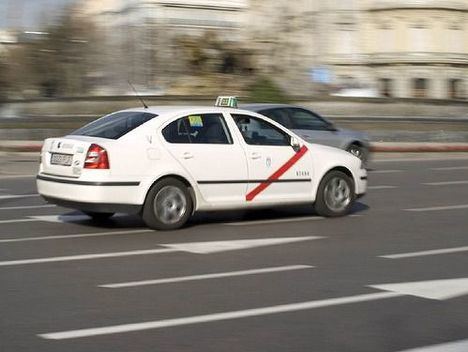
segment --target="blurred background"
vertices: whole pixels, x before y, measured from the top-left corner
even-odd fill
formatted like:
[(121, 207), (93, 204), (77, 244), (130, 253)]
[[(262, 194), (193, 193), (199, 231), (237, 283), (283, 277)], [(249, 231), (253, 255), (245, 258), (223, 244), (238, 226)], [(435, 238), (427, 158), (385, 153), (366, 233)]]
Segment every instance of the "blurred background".
[[(257, 102), (294, 101), (305, 105), (315, 102), (312, 107), (327, 116), (419, 116), (468, 117), (468, 0), (213, 0), (0, 0), (0, 118), (49, 116), (39, 127), (46, 128), (48, 123), (54, 125), (53, 116), (74, 115), (78, 124), (105, 112), (139, 104), (127, 98), (134, 94), (127, 81), (131, 81), (139, 93), (156, 102), (211, 102), (216, 95), (236, 95)], [(1, 132), (2, 127), (16, 128), (15, 124), (0, 121), (0, 138), (12, 138), (9, 133)], [(359, 129), (371, 129), (367, 123)], [(452, 139), (446, 135), (439, 138)]]

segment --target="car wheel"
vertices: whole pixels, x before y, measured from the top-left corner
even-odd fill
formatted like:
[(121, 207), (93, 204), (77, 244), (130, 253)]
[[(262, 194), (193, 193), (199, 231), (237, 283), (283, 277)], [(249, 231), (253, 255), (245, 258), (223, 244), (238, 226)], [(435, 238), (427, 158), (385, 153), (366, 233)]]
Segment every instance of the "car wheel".
[(114, 213), (96, 212), (83, 211), (83, 213), (87, 215), (92, 218), (93, 221), (103, 221), (108, 219), (114, 215)]
[(315, 210), (319, 215), (327, 217), (336, 217), (343, 216), (349, 213), (351, 207), (355, 199), (355, 194), (354, 183), (352, 179), (344, 173), (338, 170), (334, 170), (325, 175), (320, 184), (318, 190), (315, 205)]
[(172, 230), (180, 228), (185, 224), (191, 215), (193, 207), (193, 202), (189, 190), (183, 182), (173, 178), (166, 178), (155, 184), (150, 190), (147, 196), (143, 209), (142, 217), (147, 226), (156, 230)]
[(357, 157), (363, 161), (366, 161), (367, 159), (368, 152), (366, 148), (360, 145), (353, 143), (347, 149), (347, 151)]

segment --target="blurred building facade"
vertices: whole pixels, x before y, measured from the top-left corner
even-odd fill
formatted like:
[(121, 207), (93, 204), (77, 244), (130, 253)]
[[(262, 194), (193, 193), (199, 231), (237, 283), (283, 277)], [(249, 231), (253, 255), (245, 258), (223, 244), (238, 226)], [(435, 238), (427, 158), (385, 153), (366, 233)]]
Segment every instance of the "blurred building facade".
[(336, 11), (332, 9), (327, 10), (329, 18), (327, 21), (333, 35), (325, 56), (325, 62), (332, 67), (338, 81), (360, 84), (368, 84), (378, 89), (380, 96), (449, 99), (459, 99), (466, 98), (468, 83), (468, 2), (463, 0), (458, 1), (446, 0), (362, 0), (345, 2), (349, 8)]
[[(102, 29), (106, 45), (102, 53), (108, 56), (107, 74), (103, 75), (121, 82), (126, 76), (146, 86), (153, 86), (176, 75), (206, 69), (196, 61), (214, 58), (229, 69), (229, 58), (220, 56), (219, 46), (225, 51), (239, 52), (248, 57), (249, 64), (258, 71), (275, 76), (297, 93), (312, 94), (308, 90), (323, 86), (373, 90), (378, 96), (448, 99), (465, 99), (468, 93), (468, 2), (464, 0), (277, 0), (81, 0), (78, 13), (91, 17)], [(188, 67), (187, 59), (193, 64)]]

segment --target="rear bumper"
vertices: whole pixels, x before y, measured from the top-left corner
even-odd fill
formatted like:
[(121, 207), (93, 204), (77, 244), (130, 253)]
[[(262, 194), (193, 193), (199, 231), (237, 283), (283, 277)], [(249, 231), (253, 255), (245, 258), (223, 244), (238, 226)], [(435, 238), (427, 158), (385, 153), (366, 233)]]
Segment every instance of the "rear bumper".
[(140, 212), (143, 207), (140, 205), (124, 204), (106, 203), (98, 203), (80, 202), (45, 196), (41, 196), (49, 203), (55, 204), (66, 208), (77, 209), (83, 211), (93, 212), (112, 213), (119, 213), (136, 214)]
[(139, 201), (139, 188), (140, 182), (122, 182), (88, 181), (51, 176), (40, 174), (37, 177), (37, 185), (38, 193), (47, 201), (51, 203), (70, 208), (87, 211), (104, 212), (115, 212), (136, 213), (140, 211), (142, 207)]

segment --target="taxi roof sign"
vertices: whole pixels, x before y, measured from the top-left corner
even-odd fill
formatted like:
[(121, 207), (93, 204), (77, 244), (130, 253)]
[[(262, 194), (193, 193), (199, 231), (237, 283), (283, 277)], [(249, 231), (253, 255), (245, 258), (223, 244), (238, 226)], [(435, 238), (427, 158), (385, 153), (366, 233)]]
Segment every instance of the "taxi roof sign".
[(220, 107), (237, 108), (238, 106), (237, 97), (231, 96), (219, 96), (216, 101), (215, 105), (216, 107)]

